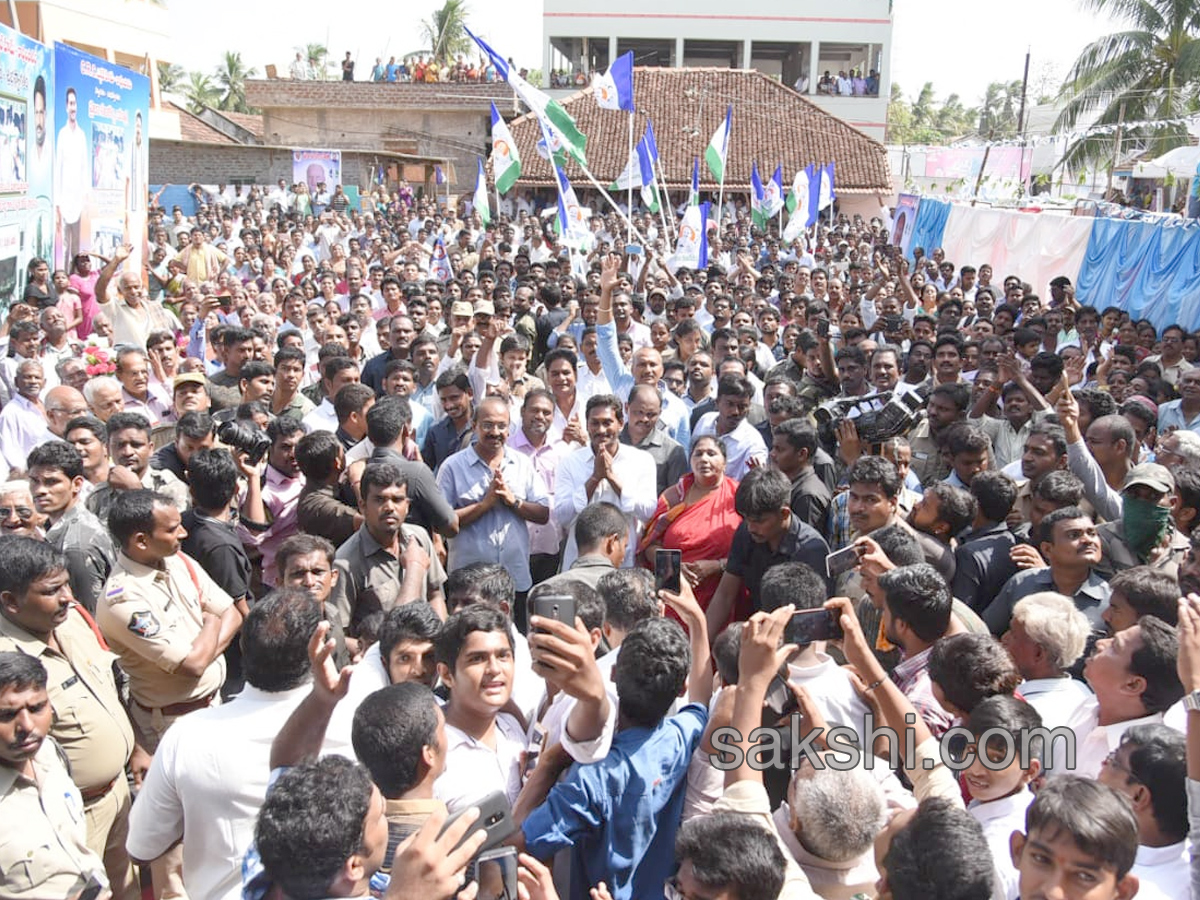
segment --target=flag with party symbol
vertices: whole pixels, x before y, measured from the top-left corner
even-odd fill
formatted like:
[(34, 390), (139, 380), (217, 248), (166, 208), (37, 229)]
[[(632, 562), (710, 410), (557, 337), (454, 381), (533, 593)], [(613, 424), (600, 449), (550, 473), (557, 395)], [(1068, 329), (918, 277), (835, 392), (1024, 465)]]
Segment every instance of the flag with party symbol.
[(496, 190), (501, 195), (505, 195), (515, 184), (521, 173), (521, 162), (518, 150), (508, 125), (502, 119), (493, 101), (491, 105), (493, 174)]

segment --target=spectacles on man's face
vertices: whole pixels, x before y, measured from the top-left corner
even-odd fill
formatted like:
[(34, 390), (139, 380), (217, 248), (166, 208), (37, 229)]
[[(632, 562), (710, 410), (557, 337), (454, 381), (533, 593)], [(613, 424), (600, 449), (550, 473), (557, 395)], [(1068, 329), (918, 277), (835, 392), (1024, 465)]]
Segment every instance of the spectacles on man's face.
[(1120, 772), (1125, 775), (1128, 779), (1136, 782), (1140, 781), (1134, 773), (1126, 766), (1119, 761), (1118, 756), (1119, 750), (1114, 750), (1105, 757), (1103, 764)]
[(20, 520), (26, 522), (31, 521), (34, 515), (34, 511), (27, 507), (12, 507), (0, 506), (0, 520), (6, 521), (11, 519), (14, 515)]

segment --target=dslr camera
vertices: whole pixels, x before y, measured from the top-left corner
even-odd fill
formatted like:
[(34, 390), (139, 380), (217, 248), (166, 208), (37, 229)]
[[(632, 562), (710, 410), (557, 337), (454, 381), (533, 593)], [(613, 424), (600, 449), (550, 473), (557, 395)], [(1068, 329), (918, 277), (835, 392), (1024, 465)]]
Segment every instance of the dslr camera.
[(251, 425), (235, 420), (230, 420), (220, 424), (216, 431), (217, 438), (232, 449), (245, 453), (250, 464), (256, 465), (263, 460), (271, 448), (272, 442), (266, 433)]

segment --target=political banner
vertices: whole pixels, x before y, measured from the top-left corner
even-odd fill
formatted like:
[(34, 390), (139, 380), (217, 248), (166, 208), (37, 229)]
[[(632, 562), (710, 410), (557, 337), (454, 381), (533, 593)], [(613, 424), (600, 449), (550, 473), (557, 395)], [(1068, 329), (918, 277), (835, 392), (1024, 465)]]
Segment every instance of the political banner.
[(45, 46), (0, 24), (0, 311), (6, 312), (9, 299), (23, 295), (29, 263), (34, 257), (50, 260), (53, 254), (54, 223), (52, 202), (53, 178), (53, 143), (52, 112), (47, 101), (53, 80), (50, 56)]
[(917, 215), (919, 200), (917, 196), (909, 194), (900, 194), (892, 216), (893, 223), (891, 244), (901, 248), (903, 255), (907, 256)]
[(341, 152), (334, 150), (293, 150), (293, 183), (303, 183), (307, 185), (310, 196), (315, 195), (319, 184), (324, 183), (328, 192), (332, 195), (334, 188), (342, 183), (342, 171)]
[[(148, 127), (150, 84), (147, 77), (57, 42), (54, 46), (54, 121), (57, 132), (54, 146), (55, 257), (57, 265), (70, 271), (72, 262), (78, 254), (89, 253), (109, 258), (120, 244), (132, 244), (133, 250), (127, 267), (140, 272), (147, 224), (149, 142)], [(98, 268), (99, 260), (93, 260), (93, 271)]]

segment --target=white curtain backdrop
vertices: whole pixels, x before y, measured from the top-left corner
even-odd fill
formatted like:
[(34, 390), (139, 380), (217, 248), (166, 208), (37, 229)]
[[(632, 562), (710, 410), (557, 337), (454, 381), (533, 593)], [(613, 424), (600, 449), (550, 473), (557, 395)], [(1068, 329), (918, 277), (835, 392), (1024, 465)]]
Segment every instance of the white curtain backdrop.
[(1080, 217), (955, 205), (950, 212), (942, 242), (945, 258), (959, 267), (970, 265), (977, 268), (984, 263), (991, 263), (994, 272), (993, 283), (1000, 284), (1007, 275), (1015, 274), (1031, 284), (1044, 303), (1049, 301), (1049, 281), (1059, 275), (1067, 275), (1075, 284), (1082, 266), (1094, 218)]

